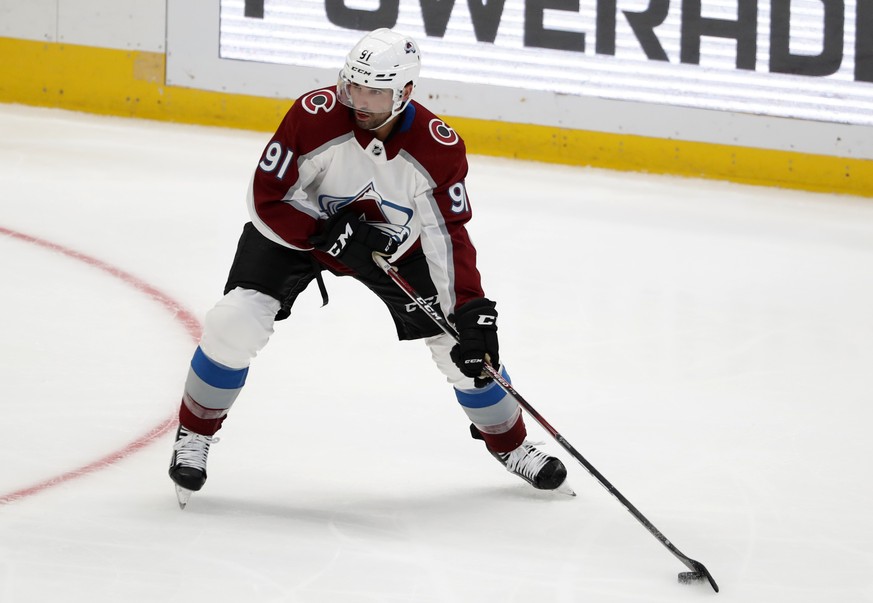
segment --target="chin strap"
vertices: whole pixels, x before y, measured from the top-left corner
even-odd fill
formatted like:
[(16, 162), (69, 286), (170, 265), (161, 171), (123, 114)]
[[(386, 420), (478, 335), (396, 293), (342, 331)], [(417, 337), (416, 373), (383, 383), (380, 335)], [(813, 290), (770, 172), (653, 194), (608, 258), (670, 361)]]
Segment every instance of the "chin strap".
[(374, 131), (378, 130), (390, 122), (403, 112), (402, 110), (396, 113), (393, 113), (383, 122), (379, 125), (373, 128), (369, 128), (368, 131)]
[(388, 118), (384, 122), (378, 126), (373, 128), (370, 128), (369, 131), (374, 131), (379, 129), (387, 124), (396, 117), (403, 113), (406, 108), (409, 104), (411, 97), (406, 99), (398, 109), (394, 111), (392, 111)]

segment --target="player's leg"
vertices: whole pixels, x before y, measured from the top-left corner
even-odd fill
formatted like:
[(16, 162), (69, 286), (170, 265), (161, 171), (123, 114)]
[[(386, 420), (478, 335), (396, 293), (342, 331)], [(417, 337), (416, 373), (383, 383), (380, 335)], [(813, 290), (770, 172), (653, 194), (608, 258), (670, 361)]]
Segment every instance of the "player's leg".
[[(455, 397), (471, 422), (471, 432), (475, 439), (483, 440), (489, 452), (509, 470), (538, 488), (555, 490), (564, 482), (567, 471), (559, 459), (542, 453), (525, 440), (526, 429), (519, 405), (493, 381), (482, 388), (476, 388), (473, 379), (464, 376), (450, 358), (450, 352), (455, 343), (454, 339), (447, 335), (387, 276), (381, 274), (382, 279), (363, 282), (380, 297), (390, 310), (401, 340), (425, 339), (436, 365), (454, 388)], [(434, 307), (438, 306), (436, 289), (432, 281), (424, 254), (420, 252), (395, 265), (401, 275), (414, 289)], [(507, 372), (501, 367), (501, 373), (508, 379)]]
[(206, 463), (210, 446), (215, 441), (214, 437), (245, 384), (249, 365), (272, 335), (274, 320), (286, 317), (297, 296), (314, 279), (317, 269), (307, 253), (295, 251), (276, 244), (263, 237), (250, 223), (243, 230), (225, 289), (225, 294), (206, 315), (201, 340), (192, 358), (179, 411), (179, 424), (170, 467), (170, 476), (179, 487), (192, 491), (200, 490), (206, 480)]
[(280, 301), (251, 289), (235, 288), (229, 292), (206, 314), (203, 335), (190, 363), (179, 413), (179, 425), (171, 463), (170, 476), (181, 487), (195, 491), (201, 488), (206, 479), (206, 462), (210, 446), (225, 417), (244, 386), (250, 362), (266, 344), (273, 331), (274, 318), (280, 307)]
[[(450, 350), (457, 342), (446, 333), (425, 339), (435, 364), (453, 386), (456, 397), (471, 423), (471, 434), (475, 439), (483, 440), (487, 449), (507, 470), (520, 477), (538, 489), (551, 490), (561, 487), (567, 476), (566, 468), (560, 460), (541, 451), (525, 439), (527, 434), (526, 429), (518, 402), (504, 391), (496, 382), (492, 381), (480, 388), (475, 387), (473, 379), (464, 376), (450, 358)], [(498, 369), (505, 380), (511, 381), (504, 367)]]

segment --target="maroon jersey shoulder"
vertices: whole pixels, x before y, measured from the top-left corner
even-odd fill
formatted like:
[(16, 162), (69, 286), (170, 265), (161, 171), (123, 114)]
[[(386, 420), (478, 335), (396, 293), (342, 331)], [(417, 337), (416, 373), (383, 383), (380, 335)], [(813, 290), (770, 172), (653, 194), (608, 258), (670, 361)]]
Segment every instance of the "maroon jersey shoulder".
[(337, 100), (335, 89), (331, 87), (313, 90), (302, 95), (294, 103), (288, 112), (282, 124), (284, 138), (290, 142), (298, 155), (309, 153), (329, 141), (352, 132), (354, 124), (348, 109)]
[(408, 127), (403, 132), (403, 149), (408, 153), (431, 175), (437, 186), (465, 178), (467, 170), (466, 147), (460, 135), (446, 122), (419, 103), (411, 101), (415, 114)]

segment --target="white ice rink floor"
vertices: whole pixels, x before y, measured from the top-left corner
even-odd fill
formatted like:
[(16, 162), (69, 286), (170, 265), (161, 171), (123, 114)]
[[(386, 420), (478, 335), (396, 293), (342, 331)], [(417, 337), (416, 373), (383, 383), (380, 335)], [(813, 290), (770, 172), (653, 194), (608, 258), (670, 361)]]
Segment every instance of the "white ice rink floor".
[(258, 359), (210, 457), (209, 483), (181, 512), (166, 472), (179, 396), (204, 313), (219, 297), (245, 214), (244, 191), (269, 135), (0, 105), (0, 379), (0, 603), (84, 602), (310, 602), (499, 603), (687, 601), (802, 603), (873, 601), (873, 200), (473, 157), (468, 185), (475, 214), (469, 229), (479, 249), (486, 290), (501, 310), (501, 352), (518, 390), (683, 552), (707, 564), (722, 589), (676, 583), (681, 564), (529, 418), (530, 432), (567, 463), (576, 499), (536, 491), (504, 472), (469, 434), (463, 414), (420, 343), (397, 343), (382, 304), (350, 279), (326, 278), (332, 302), (322, 309), (317, 291), (307, 291)]

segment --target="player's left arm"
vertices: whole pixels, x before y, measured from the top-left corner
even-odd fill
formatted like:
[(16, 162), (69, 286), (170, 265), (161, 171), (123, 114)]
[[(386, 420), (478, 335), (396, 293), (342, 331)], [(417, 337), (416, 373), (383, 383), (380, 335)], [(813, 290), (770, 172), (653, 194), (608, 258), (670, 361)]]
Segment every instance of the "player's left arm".
[(488, 363), (495, 367), (499, 366), (499, 346), (497, 332), (497, 312), (495, 302), (485, 297), (477, 264), (476, 250), (471, 241), (466, 226), (473, 214), (466, 188), (465, 178), (467, 169), (465, 161), (459, 164), (460, 170), (442, 186), (435, 188), (433, 194), (445, 225), (445, 233), (451, 249), (450, 267), (454, 275), (453, 289), (454, 295), (454, 304), (448, 315), (449, 320), (454, 323), (460, 340), (451, 351), (451, 358), (465, 376), (474, 378), (476, 387), (482, 387), (491, 380), (484, 372), (484, 364)]
[(468, 168), (463, 142), (459, 141), (456, 145), (440, 148), (437, 153), (428, 156), (427, 188), (418, 196), (417, 211), (421, 225), (421, 245), (427, 258), (432, 278), (437, 288), (442, 309), (446, 315), (454, 312), (456, 308), (474, 299), (484, 297), (480, 274), (477, 267), (477, 254), (466, 227), (472, 216), (472, 211), (466, 184)]

